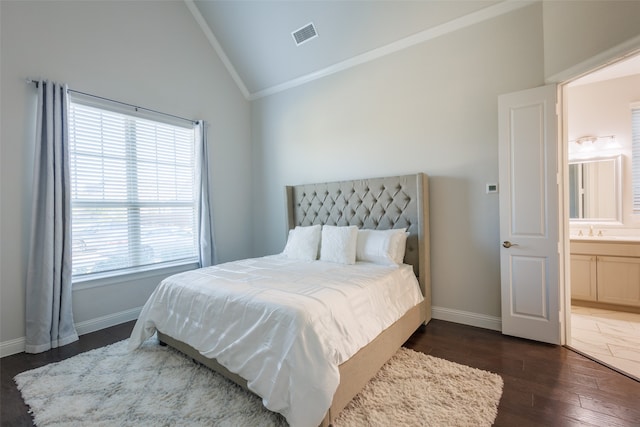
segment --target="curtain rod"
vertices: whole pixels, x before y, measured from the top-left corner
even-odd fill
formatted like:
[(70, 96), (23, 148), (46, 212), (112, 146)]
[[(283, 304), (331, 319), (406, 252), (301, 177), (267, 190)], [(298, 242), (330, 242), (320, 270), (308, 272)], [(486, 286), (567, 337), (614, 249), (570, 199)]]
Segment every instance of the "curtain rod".
[[(190, 119), (167, 113), (162, 112), (144, 107), (140, 107), (135, 105), (119, 101), (108, 98), (95, 95), (71, 89), (67, 89), (67, 92), (75, 93), (77, 94), (95, 98), (127, 106), (133, 108), (135, 111), (142, 110), (158, 114), (175, 118), (181, 120), (189, 122), (193, 124), (197, 124), (199, 120)], [(40, 82), (39, 80), (35, 80), (27, 77), (25, 82), (35, 84), (36, 88), (37, 88)]]

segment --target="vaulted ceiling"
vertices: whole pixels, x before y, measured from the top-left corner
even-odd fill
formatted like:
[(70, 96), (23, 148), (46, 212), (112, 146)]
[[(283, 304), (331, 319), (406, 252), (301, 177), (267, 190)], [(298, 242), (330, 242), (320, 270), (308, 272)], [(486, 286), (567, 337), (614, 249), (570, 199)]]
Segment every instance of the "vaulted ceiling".
[[(405, 1), (401, 0), (354, 0), (295, 0), (291, 1), (249, 0), (187, 0), (187, 4), (195, 14), (200, 14), (202, 19), (215, 38), (249, 94), (253, 95), (278, 88), (300, 79), (304, 79), (345, 62), (413, 36), (499, 4), (503, 0), (444, 0)], [(319, 36), (299, 46), (295, 43), (291, 33), (312, 21)]]
[[(531, 4), (533, 0), (297, 0), (282, 1), (261, 0), (184, 0), (247, 99), (253, 99), (283, 90), (391, 53), (404, 48)], [(291, 33), (310, 23), (314, 25), (319, 36), (297, 47)]]

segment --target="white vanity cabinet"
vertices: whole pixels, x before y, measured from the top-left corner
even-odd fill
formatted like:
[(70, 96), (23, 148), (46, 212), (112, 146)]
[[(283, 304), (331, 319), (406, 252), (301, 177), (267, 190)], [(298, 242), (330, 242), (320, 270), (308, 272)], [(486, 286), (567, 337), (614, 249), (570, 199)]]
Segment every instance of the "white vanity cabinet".
[(588, 301), (600, 303), (640, 307), (640, 242), (630, 241), (596, 240), (581, 240), (571, 240), (571, 295), (574, 300)]
[(603, 256), (597, 256), (597, 283), (599, 284), (597, 294), (597, 301), (616, 304), (640, 306), (640, 258)]
[(597, 271), (596, 267), (597, 257), (594, 255), (589, 255), (571, 254), (571, 293), (572, 299), (577, 299), (587, 301), (597, 301)]

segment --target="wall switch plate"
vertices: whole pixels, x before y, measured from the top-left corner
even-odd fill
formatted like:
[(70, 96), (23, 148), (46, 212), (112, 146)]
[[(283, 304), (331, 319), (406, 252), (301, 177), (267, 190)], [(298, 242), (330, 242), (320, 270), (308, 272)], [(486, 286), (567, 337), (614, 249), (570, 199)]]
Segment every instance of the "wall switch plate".
[(486, 192), (487, 194), (494, 193), (498, 193), (498, 184), (496, 183), (487, 183), (486, 186)]

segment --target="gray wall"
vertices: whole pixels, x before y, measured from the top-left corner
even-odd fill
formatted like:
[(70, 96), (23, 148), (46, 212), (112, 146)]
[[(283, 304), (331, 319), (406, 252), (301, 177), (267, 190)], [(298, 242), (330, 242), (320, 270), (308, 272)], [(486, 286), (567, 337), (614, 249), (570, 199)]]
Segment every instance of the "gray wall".
[[(250, 194), (251, 181), (250, 108), (183, 2), (145, 1), (119, 2), (109, 1), (73, 2), (15, 2), (2, 0), (0, 4), (1, 26), (1, 208), (0, 343), (5, 351), (19, 347), (24, 336), (24, 290), (29, 234), (34, 138), (36, 89), (25, 81), (26, 76), (66, 82), (74, 89), (185, 117), (203, 119), (210, 123), (209, 140), (212, 169), (212, 192), (216, 239), (221, 262), (250, 256), (252, 252)], [(73, 300), (75, 319), (85, 332), (136, 314), (161, 278), (156, 275), (125, 282), (113, 280), (106, 286), (74, 289)]]
[[(1, 2), (0, 6), (1, 29), (0, 196), (0, 352), (21, 346), (24, 335), (24, 287), (31, 197), (35, 90), (23, 78), (45, 78), (68, 82), (72, 88), (175, 114), (209, 120), (215, 229), (221, 261), (280, 252), (285, 242), (284, 184), (421, 172), (430, 174), (431, 203), (433, 298), (436, 316), (488, 327), (499, 327), (500, 307), (499, 278), (498, 197), (485, 194), (485, 183), (498, 181), (497, 124), (497, 95), (538, 86), (547, 78), (640, 35), (638, 2), (542, 2), (296, 88), (249, 103), (241, 95), (182, 1)], [(159, 275), (128, 282), (113, 281), (108, 286), (74, 290), (75, 319), (86, 329), (122, 320), (122, 313), (133, 316), (160, 279)], [(592, 27), (601, 20), (614, 28)]]
[(500, 316), (499, 245), (498, 195), (485, 193), (485, 184), (498, 182), (497, 98), (499, 94), (543, 85), (542, 7), (538, 4), (467, 28), (317, 81), (252, 103), (253, 140), (256, 145), (254, 197), (263, 207), (255, 225), (256, 253), (263, 254), (280, 251), (285, 243), (283, 185), (290, 184), (424, 172), (430, 176), (430, 214), (432, 258), (432, 294), (434, 307), (489, 316), (494, 320)]
[[(598, 66), (605, 62), (591, 64), (591, 58), (604, 54), (604, 61), (612, 59), (606, 52), (632, 39), (640, 43), (640, 1), (635, 0), (583, 1), (553, 1), (544, 1), (543, 15), (544, 23), (545, 77), (550, 78), (587, 61), (592, 66)], [(589, 71), (588, 69), (577, 69), (578, 73)], [(636, 42), (635, 49), (639, 48)]]
[[(283, 185), (290, 184), (423, 172), (430, 174), (432, 292), (434, 317), (492, 328), (500, 328), (500, 290), (498, 194), (485, 194), (485, 184), (498, 181), (498, 149), (497, 98), (501, 94), (543, 85), (547, 74), (572, 66), (601, 51), (611, 48), (640, 33), (640, 14), (636, 6), (584, 8), (581, 4), (574, 5), (580, 13), (570, 15), (571, 5), (544, 2), (533, 5), (291, 90), (254, 101), (252, 105), (252, 138), (254, 142), (254, 198), (260, 208), (255, 220), (255, 254), (267, 254), (281, 251), (285, 241)], [(587, 34), (591, 48), (584, 51), (582, 39), (570, 36), (574, 28), (583, 33), (582, 24), (594, 22), (599, 17), (617, 21), (624, 28)], [(563, 16), (561, 23), (554, 18), (555, 10)]]

